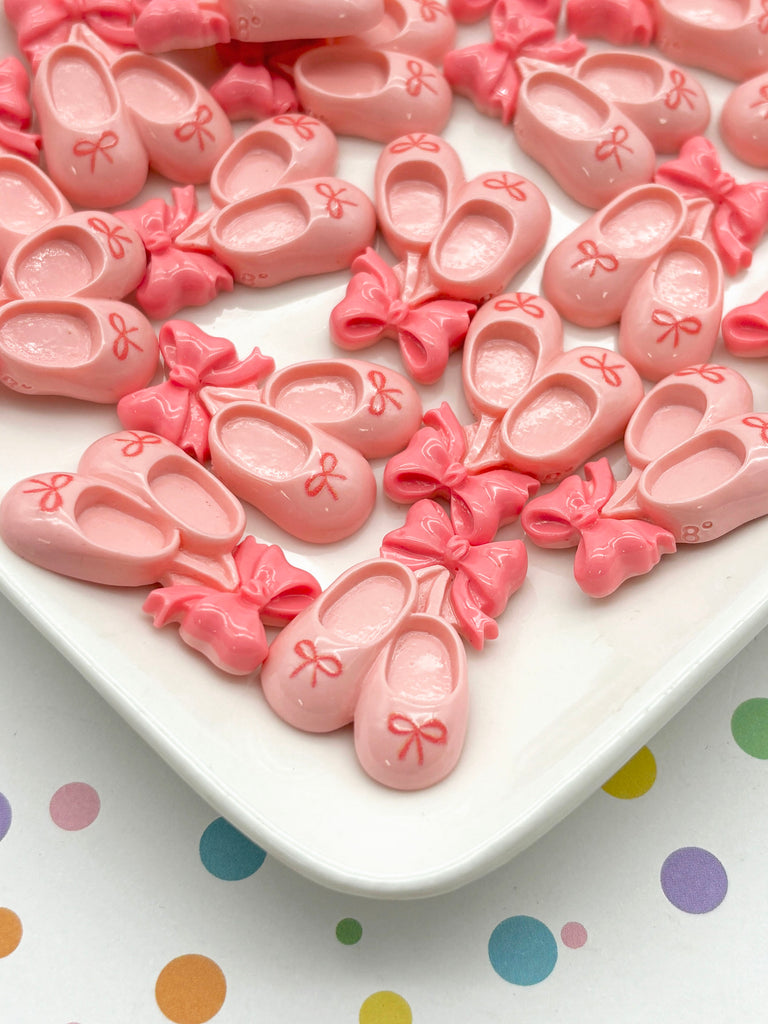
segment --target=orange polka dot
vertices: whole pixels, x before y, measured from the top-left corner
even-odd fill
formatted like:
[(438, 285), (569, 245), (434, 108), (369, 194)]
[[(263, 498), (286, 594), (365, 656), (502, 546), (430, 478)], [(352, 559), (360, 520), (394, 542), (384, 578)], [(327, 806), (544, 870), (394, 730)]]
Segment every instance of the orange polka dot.
[(23, 930), (21, 922), (18, 916), (8, 908), (2, 907), (0, 910), (0, 957), (5, 957), (12, 953), (18, 946), (21, 940)]
[(211, 1019), (222, 1007), (226, 994), (226, 981), (223, 973), (217, 964), (207, 957), (196, 954), (187, 954), (170, 961), (163, 969), (157, 979), (155, 994), (158, 1005), (163, 1014), (175, 1024), (203, 1024)]

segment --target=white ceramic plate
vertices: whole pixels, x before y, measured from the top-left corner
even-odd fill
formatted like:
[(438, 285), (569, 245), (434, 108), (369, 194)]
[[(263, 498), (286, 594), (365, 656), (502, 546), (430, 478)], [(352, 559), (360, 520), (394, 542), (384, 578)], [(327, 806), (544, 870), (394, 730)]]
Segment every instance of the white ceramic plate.
[[(430, 790), (406, 794), (387, 790), (370, 780), (356, 763), (350, 730), (329, 736), (304, 735), (283, 724), (265, 704), (256, 678), (244, 683), (225, 677), (180, 642), (173, 626), (156, 632), (141, 609), (145, 591), (112, 590), (64, 579), (25, 563), (0, 546), (0, 584), (7, 595), (76, 666), (156, 751), (223, 815), (276, 857), (315, 881), (339, 890), (381, 897), (415, 897), (451, 890), (507, 861), (575, 807), (629, 757), (762, 627), (768, 617), (767, 518), (748, 525), (713, 544), (668, 555), (649, 576), (628, 582), (611, 598), (597, 602), (583, 595), (572, 579), (572, 553), (530, 549), (530, 574), (500, 620), (501, 638), (470, 654), (471, 720), (463, 759), (450, 779)], [(343, 294), (348, 275), (343, 273), (258, 292), (241, 288), (201, 310), (185, 311), (207, 332), (232, 338), (243, 356), (256, 344), (280, 365), (333, 353), (327, 330), (328, 313)], [(5, 391), (0, 396), (0, 492), (32, 473), (74, 469), (83, 450), (97, 437), (120, 428), (114, 410), (66, 400), (30, 399)], [(458, 99), (446, 136), (462, 154), (467, 178), (486, 170), (512, 170), (537, 180), (551, 199), (554, 214), (550, 246), (586, 217), (516, 146), (511, 128), (479, 115), (467, 100)], [(402, 523), (406, 511), (380, 496), (373, 517), (355, 538), (323, 549), (297, 543), (252, 511), (248, 531), (284, 547), (290, 560), (312, 570), (325, 586), (352, 563), (377, 554), (381, 536)], [(378, 144), (344, 138), (339, 173), (370, 192)], [(466, 423), (470, 418), (460, 387), (460, 355), (454, 355), (443, 383), (423, 390), (425, 409), (447, 398)], [(756, 410), (768, 410), (768, 371), (755, 361), (739, 365), (754, 387)], [(759, 272), (730, 283), (725, 310), (762, 293)], [(714, 104), (712, 139), (718, 144), (716, 115), (731, 85), (700, 73)], [(567, 348), (584, 342), (613, 345), (614, 331), (590, 332), (566, 328)], [(543, 255), (512, 283), (512, 289), (538, 292)], [(396, 346), (387, 341), (361, 355), (399, 368)], [(761, 176), (724, 154), (724, 164), (742, 181)], [(461, 31), (461, 44), (488, 38), (485, 24)], [(12, 33), (2, 24), (2, 52), (12, 52)], [(623, 469), (620, 445), (609, 454), (618, 475)], [(146, 194), (167, 194), (168, 183), (154, 182)], [(719, 347), (711, 361), (736, 363)], [(754, 263), (765, 265), (765, 242)], [(520, 527), (507, 527), (504, 534), (518, 537)]]

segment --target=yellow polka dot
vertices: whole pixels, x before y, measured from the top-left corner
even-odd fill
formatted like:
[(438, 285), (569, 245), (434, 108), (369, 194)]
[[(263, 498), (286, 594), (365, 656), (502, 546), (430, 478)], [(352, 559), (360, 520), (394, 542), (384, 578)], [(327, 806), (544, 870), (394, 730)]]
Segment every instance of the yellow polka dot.
[(226, 993), (226, 981), (223, 973), (217, 964), (207, 957), (196, 954), (187, 954), (170, 961), (163, 969), (158, 977), (155, 990), (156, 999), (161, 1012), (175, 1024), (203, 1024), (211, 1019), (222, 1007)]
[(0, 909), (0, 957), (5, 957), (12, 953), (18, 946), (21, 940), (23, 930), (21, 922), (18, 916), (11, 910), (4, 907)]
[(656, 778), (656, 764), (654, 756), (648, 747), (642, 747), (626, 764), (603, 785), (603, 790), (611, 796), (622, 799), (632, 799), (643, 795), (652, 787)]
[(369, 996), (361, 1006), (359, 1014), (359, 1024), (412, 1024), (412, 1013), (409, 1004), (399, 995), (390, 991), (380, 991)]

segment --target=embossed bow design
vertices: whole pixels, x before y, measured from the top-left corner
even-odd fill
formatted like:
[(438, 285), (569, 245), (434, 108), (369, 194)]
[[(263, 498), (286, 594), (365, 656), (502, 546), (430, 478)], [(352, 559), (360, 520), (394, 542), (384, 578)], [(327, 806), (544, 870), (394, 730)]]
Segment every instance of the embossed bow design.
[(310, 604), (320, 594), (321, 586), (311, 574), (290, 564), (279, 547), (258, 542), (253, 536), (247, 536), (233, 552), (239, 583), (233, 591), (216, 590), (210, 587), (179, 584), (155, 589), (144, 602), (143, 610), (154, 617), (154, 625), (159, 628), (171, 622), (180, 622), (180, 635), (186, 643), (205, 654), (214, 664), (228, 672), (239, 675), (250, 673), (263, 662), (269, 649), (263, 625), (284, 625)]
[(386, 337), (394, 337), (398, 342), (404, 365), (413, 379), (423, 384), (431, 384), (440, 379), (446, 367), (450, 353), (462, 344), (476, 307), (473, 303), (447, 299), (429, 301), (413, 308), (401, 299), (400, 285), (393, 270), (370, 246), (351, 265), (352, 276), (348, 284), (344, 299), (333, 308), (330, 318), (330, 329), (337, 344), (346, 349), (355, 350), (367, 347)]
[(522, 56), (555, 64), (573, 64), (586, 52), (586, 46), (573, 34), (562, 40), (555, 39), (556, 27), (549, 19), (532, 16), (523, 12), (512, 3), (497, 0), (491, 15), (492, 42), (477, 44), (447, 53), (444, 62), (444, 73), (449, 83), (462, 93), (470, 97), (481, 112), (500, 118), (505, 124), (510, 122), (516, 110), (517, 99), (522, 78), (515, 61)]
[(522, 585), (527, 569), (526, 547), (521, 540), (499, 541), (473, 545), (465, 538), (458, 535), (448, 514), (434, 500), (422, 499), (409, 509), (404, 526), (387, 534), (383, 539), (380, 554), (404, 564), (416, 572), (436, 566), (444, 566), (451, 575), (451, 582), (441, 614), (478, 650), (482, 649), (486, 639), (494, 639), (499, 635), (496, 619), (505, 608), (510, 597)]
[(762, 237), (768, 225), (768, 182), (737, 183), (732, 175), (722, 170), (716, 149), (708, 139), (698, 136), (686, 141), (680, 149), (679, 157), (660, 165), (655, 174), (655, 181), (673, 188), (686, 198), (705, 197), (716, 206), (711, 223), (712, 235), (726, 271), (732, 275), (750, 266), (752, 259), (752, 251)]
[(151, 431), (171, 441), (203, 463), (209, 455), (208, 434), (211, 417), (198, 395), (203, 387), (253, 387), (274, 370), (274, 359), (263, 355), (257, 347), (243, 360), (239, 359), (234, 345), (228, 339), (209, 336), (193, 324), (182, 320), (170, 320), (161, 328), (158, 338), (168, 377), (165, 382), (135, 392), (122, 398), (118, 403), (117, 412), (123, 426), (130, 429)]
[(11, 0), (5, 4), (6, 15), (16, 31), (20, 48), (34, 69), (50, 49), (67, 41), (73, 24), (84, 23), (103, 40), (114, 45), (128, 48), (136, 46), (132, 0)]
[(231, 291), (234, 285), (231, 272), (208, 253), (188, 250), (176, 244), (179, 235), (193, 224), (197, 216), (197, 210), (194, 185), (172, 188), (173, 207), (161, 199), (153, 199), (135, 208), (120, 211), (117, 215), (138, 232), (147, 252), (147, 270), (136, 292), (136, 298), (148, 315), (156, 319), (166, 319), (187, 305), (201, 306), (212, 300), (220, 290)]
[(521, 514), (521, 523), (527, 535), (539, 546), (546, 548), (560, 548), (577, 547), (574, 563), (574, 577), (583, 591), (593, 597), (606, 597), (630, 577), (647, 573), (658, 563), (662, 554), (675, 552), (676, 545), (673, 534), (651, 522), (635, 519), (614, 519), (602, 516), (601, 511), (615, 490), (616, 482), (606, 458), (585, 464), (585, 480), (576, 474), (566, 478), (552, 491), (531, 500)]
[(540, 485), (533, 477), (506, 469), (495, 469), (471, 475), (462, 461), (466, 453), (465, 433), (447, 402), (437, 409), (428, 410), (423, 417), (425, 425), (414, 434), (405, 450), (389, 460), (382, 475), (385, 493), (395, 501), (409, 504), (424, 498), (443, 496), (450, 501), (451, 518), (458, 536), (465, 538), (472, 544), (487, 543), (493, 539), (499, 527), (518, 518), (525, 503)]

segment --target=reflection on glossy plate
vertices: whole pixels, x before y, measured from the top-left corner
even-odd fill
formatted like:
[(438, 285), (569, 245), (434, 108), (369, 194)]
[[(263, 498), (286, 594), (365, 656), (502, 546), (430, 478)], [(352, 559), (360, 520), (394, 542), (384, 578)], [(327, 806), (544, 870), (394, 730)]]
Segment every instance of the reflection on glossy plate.
[[(330, 736), (303, 735), (276, 718), (261, 696), (257, 678), (244, 683), (219, 674), (177, 639), (173, 626), (157, 632), (140, 610), (146, 591), (112, 590), (64, 579), (27, 564), (0, 547), (0, 587), (170, 765), (223, 815), (280, 860), (323, 885), (365, 895), (402, 898), (446, 892), (501, 865), (543, 833), (598, 787), (762, 627), (768, 618), (767, 519), (756, 521), (713, 544), (667, 556), (650, 575), (630, 582), (601, 603), (585, 597), (571, 578), (572, 553), (530, 549), (530, 574), (500, 620), (501, 638), (470, 657), (472, 706), (465, 752), (455, 774), (432, 790), (413, 793), (390, 792), (370, 780), (358, 767), (349, 730)], [(341, 273), (256, 292), (241, 287), (202, 310), (185, 311), (207, 332), (232, 338), (243, 356), (256, 343), (280, 365), (331, 354), (327, 315), (343, 294), (348, 274)], [(120, 428), (114, 410), (66, 400), (28, 399), (5, 390), (0, 396), (0, 491), (32, 473), (74, 469), (81, 453), (94, 438)], [(537, 180), (554, 206), (550, 246), (589, 214), (561, 194), (544, 173), (518, 151), (510, 128), (478, 115), (468, 101), (458, 99), (446, 136), (463, 156), (467, 178), (486, 170), (511, 170)], [(381, 536), (402, 523), (405, 511), (380, 496), (373, 517), (359, 534), (345, 542), (317, 550), (283, 535), (253, 511), (248, 532), (284, 546), (289, 559), (314, 572), (325, 586), (353, 562), (376, 555)], [(344, 138), (339, 173), (370, 192), (378, 144)], [(460, 389), (460, 356), (454, 355), (443, 383), (422, 390), (426, 409), (448, 398), (466, 423), (470, 417)], [(751, 379), (758, 411), (768, 410), (768, 371), (761, 363), (731, 360), (720, 344), (711, 361), (734, 364)], [(756, 297), (765, 289), (755, 271), (728, 285), (725, 310)], [(566, 325), (566, 347), (587, 343), (612, 345), (615, 331), (579, 331)], [(714, 119), (708, 135), (718, 144), (716, 114), (732, 86), (701, 73), (713, 101)], [(512, 282), (512, 290), (539, 291), (542, 257)], [(361, 355), (392, 367), (401, 366), (395, 345), (387, 341)], [(741, 181), (760, 176), (723, 153), (723, 163)], [(461, 31), (461, 43), (487, 38), (483, 24)], [(620, 445), (608, 453), (618, 474), (625, 468)], [(155, 180), (145, 194), (168, 194), (168, 183)], [(11, 33), (1, 25), (2, 52), (11, 52)], [(756, 267), (766, 263), (768, 241), (756, 252)], [(379, 481), (384, 463), (374, 464)]]

